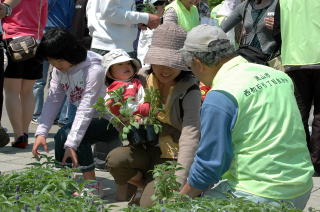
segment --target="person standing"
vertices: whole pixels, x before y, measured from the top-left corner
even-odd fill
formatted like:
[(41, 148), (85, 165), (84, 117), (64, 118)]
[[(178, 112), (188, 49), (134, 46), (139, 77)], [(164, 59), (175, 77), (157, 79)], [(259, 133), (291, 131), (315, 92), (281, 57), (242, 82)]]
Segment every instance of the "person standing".
[[(320, 95), (320, 50), (319, 45), (320, 21), (318, 13), (320, 5), (320, 2), (316, 0), (301, 0), (294, 3), (287, 0), (280, 0), (280, 22), (282, 42), (281, 51), (282, 62), (286, 72), (294, 82), (295, 88), (295, 94), (302, 118), (307, 139), (308, 146), (311, 156), (314, 168), (316, 172), (315, 176), (320, 176)], [(314, 106), (312, 128), (310, 136), (308, 124), (312, 103)]]
[[(56, 0), (48, 0), (48, 20), (46, 26), (45, 31), (52, 27), (62, 27), (66, 29), (70, 30), (72, 25), (72, 20), (75, 8), (74, 0), (66, 0), (62, 1)], [(43, 63), (42, 78), (36, 81), (33, 88), (33, 93), (35, 97), (35, 106), (33, 114), (32, 123), (36, 124), (38, 123), (38, 119), (41, 114), (42, 109), (44, 100), (44, 89), (47, 83), (47, 79), (49, 71), (53, 69), (50, 67), (48, 61), (44, 60)], [(72, 110), (74, 115), (75, 111), (75, 107), (70, 104), (69, 102), (65, 101), (65, 103), (62, 107), (60, 113), (57, 118), (58, 123), (65, 124), (68, 118), (73, 119), (70, 117), (68, 117), (68, 111)]]
[[(9, 135), (7, 134), (6, 130), (2, 127), (1, 122), (2, 115), (3, 99), (3, 93), (4, 73), (4, 66), (5, 65), (0, 65), (0, 147), (6, 146), (10, 141)], [(20, 3), (20, 0), (8, 0), (1, 3), (0, 4), (0, 20), (6, 17), (11, 15), (12, 11), (13, 8)], [(4, 57), (6, 57), (4, 54), (3, 44), (0, 49), (0, 64), (4, 64)], [(0, 27), (0, 41), (1, 45), (3, 43), (2, 38), (2, 27)]]
[[(5, 72), (4, 88), (5, 92), (6, 108), (14, 133), (14, 141), (12, 144), (13, 147), (22, 148), (26, 148), (28, 141), (28, 133), (29, 125), (31, 121), (34, 108), (34, 97), (32, 91), (35, 80), (42, 78), (42, 63), (37, 56), (21, 62), (16, 62), (12, 60), (9, 54), (7, 54), (8, 58), (8, 66)], [(23, 36), (33, 36), (36, 40), (40, 40), (42, 38), (43, 32), (47, 19), (47, 12), (48, 4), (47, 0), (24, 0), (19, 3), (12, 11), (11, 15), (4, 18), (2, 22), (3, 32), (4, 30), (3, 38), (7, 44), (9, 42), (13, 39)]]
[(118, 48), (123, 49), (130, 55), (136, 58), (133, 47), (133, 43), (137, 36), (138, 30), (138, 25), (144, 25), (151, 29), (156, 28), (160, 23), (160, 17), (156, 15), (136, 11), (136, 4), (134, 0), (121, 1), (117, 0), (89, 0), (87, 4), (87, 10), (88, 26), (92, 39), (91, 50), (103, 55), (113, 49)]

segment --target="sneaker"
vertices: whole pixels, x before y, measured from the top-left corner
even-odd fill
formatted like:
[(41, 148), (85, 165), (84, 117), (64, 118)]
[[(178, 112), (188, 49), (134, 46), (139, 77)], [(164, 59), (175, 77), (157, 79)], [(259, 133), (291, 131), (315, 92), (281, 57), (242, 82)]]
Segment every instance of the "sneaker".
[(39, 124), (38, 119), (36, 118), (32, 118), (31, 123), (36, 125)]
[(24, 135), (18, 137), (15, 142), (12, 142), (12, 147), (24, 149), (27, 147), (28, 143), (28, 136), (25, 132)]
[(4, 128), (0, 127), (0, 147), (3, 147), (7, 145), (10, 141), (10, 140), (9, 136)]

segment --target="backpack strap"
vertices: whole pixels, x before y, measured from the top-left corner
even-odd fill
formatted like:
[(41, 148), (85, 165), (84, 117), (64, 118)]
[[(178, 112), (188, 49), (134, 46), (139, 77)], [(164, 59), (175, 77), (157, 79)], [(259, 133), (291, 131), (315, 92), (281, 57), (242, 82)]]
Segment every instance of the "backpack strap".
[(186, 95), (192, 90), (200, 90), (199, 86), (200, 85), (194, 84), (186, 90), (187, 91), (183, 93), (179, 98), (179, 104), (180, 114), (180, 118), (183, 120), (184, 113), (182, 105), (183, 100)]

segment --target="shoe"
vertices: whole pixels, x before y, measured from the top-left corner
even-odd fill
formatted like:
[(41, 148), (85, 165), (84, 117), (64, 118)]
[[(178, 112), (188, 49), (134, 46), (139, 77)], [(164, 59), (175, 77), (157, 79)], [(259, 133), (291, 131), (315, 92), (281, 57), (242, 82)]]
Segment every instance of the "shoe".
[(139, 187), (139, 189), (138, 187), (135, 193), (134, 193), (128, 203), (129, 206), (134, 205), (140, 206), (140, 201), (144, 188)]
[(12, 147), (24, 149), (27, 147), (28, 143), (28, 136), (25, 132), (23, 135), (18, 137), (15, 142), (12, 142)]
[(40, 124), (39, 123), (37, 118), (32, 118), (31, 123), (36, 125)]
[(95, 182), (87, 184), (81, 193), (77, 192), (75, 192), (74, 191), (73, 196), (90, 196), (92, 195), (97, 196), (101, 198), (103, 197), (103, 191), (102, 191), (100, 182)]
[(4, 128), (0, 127), (0, 147), (3, 147), (7, 145), (10, 141), (10, 140), (9, 136)]

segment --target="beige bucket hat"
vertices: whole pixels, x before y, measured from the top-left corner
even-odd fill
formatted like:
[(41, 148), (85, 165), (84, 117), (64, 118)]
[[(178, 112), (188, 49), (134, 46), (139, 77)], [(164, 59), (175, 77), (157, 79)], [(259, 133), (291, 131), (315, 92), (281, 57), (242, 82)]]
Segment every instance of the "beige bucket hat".
[(191, 71), (187, 67), (182, 57), (182, 55), (179, 49), (183, 48), (184, 42), (186, 38), (187, 33), (180, 27), (173, 23), (164, 23), (154, 30), (151, 45), (148, 51), (144, 60), (145, 64), (161, 65), (166, 66), (184, 71)]

